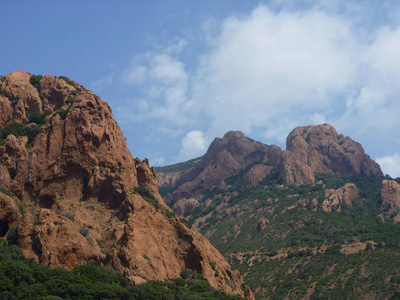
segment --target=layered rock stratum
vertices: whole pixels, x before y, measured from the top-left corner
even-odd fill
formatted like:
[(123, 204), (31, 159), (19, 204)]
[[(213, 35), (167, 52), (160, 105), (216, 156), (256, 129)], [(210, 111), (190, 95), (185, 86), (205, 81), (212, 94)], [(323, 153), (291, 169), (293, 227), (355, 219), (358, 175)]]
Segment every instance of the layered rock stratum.
[(173, 279), (179, 277), (182, 269), (187, 268), (203, 274), (213, 287), (234, 294), (244, 295), (244, 290), (252, 296), (251, 292), (246, 288), (238, 271), (233, 270), (221, 254), (199, 233), (187, 227), (174, 217), (159, 194), (154, 169), (150, 167), (147, 160), (134, 159), (128, 149), (124, 137), (107, 104), (89, 90), (66, 77), (56, 77), (48, 74), (43, 78), (36, 78), (24, 71), (17, 71), (0, 78), (0, 125), (3, 129), (0, 150), (0, 238), (4, 238), (14, 229), (16, 242), (25, 255), (47, 266), (71, 269), (74, 265), (93, 260), (116, 269), (122, 273), (134, 284), (155, 280)]

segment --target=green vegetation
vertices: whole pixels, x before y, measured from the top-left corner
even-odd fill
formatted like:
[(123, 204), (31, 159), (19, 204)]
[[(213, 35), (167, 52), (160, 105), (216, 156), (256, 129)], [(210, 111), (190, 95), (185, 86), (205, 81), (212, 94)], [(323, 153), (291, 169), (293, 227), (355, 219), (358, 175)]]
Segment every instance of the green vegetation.
[(61, 119), (64, 120), (65, 120), (66, 116), (67, 117), (69, 110), (70, 109), (65, 110), (59, 109), (60, 110), (56, 110), (54, 114), (55, 116), (56, 114), (60, 115)]
[(30, 78), (30, 82), (33, 86), (38, 87), (40, 82), (40, 80), (44, 77), (41, 75), (32, 75)]
[(134, 191), (142, 196), (143, 198), (144, 199), (150, 203), (152, 203), (156, 209), (160, 209), (160, 207), (159, 202), (145, 185), (141, 185), (139, 186), (134, 188)]
[(178, 172), (186, 170), (196, 166), (197, 165), (198, 165), (202, 157), (200, 157), (184, 162), (163, 167), (155, 167), (155, 171), (158, 173), (165, 173)]
[(0, 141), (5, 139), (7, 136), (11, 134), (17, 137), (23, 136), (27, 136), (28, 138), (28, 142), (31, 142), (37, 135), (40, 131), (41, 129), (41, 125), (37, 124), (30, 124), (30, 125), (22, 123), (14, 122), (8, 124), (3, 128), (0, 127)]
[[(200, 205), (185, 216), (191, 223), (203, 217), (204, 222), (199, 223), (199, 229), (221, 252), (229, 258), (234, 267), (240, 270), (248, 284), (259, 299), (300, 299), (312, 290), (313, 295), (311, 299), (354, 299), (371, 294), (377, 299), (388, 298), (399, 299), (400, 295), (396, 287), (400, 282), (400, 225), (381, 216), (383, 210), (380, 197), (381, 181), (386, 178), (370, 177), (342, 177), (326, 174), (315, 174), (318, 184), (311, 186), (280, 186), (274, 174), (267, 177), (257, 186), (244, 191), (240, 190), (242, 178), (247, 169), (225, 180), (229, 188), (225, 190), (213, 189), (204, 193), (199, 201)], [(341, 204), (340, 211), (324, 212), (321, 208), (327, 188), (337, 189), (350, 182), (356, 184), (360, 193), (360, 197), (352, 201), (352, 205)], [(268, 221), (265, 230), (256, 230), (260, 218)], [(356, 247), (360, 248), (351, 252), (345, 252)], [(216, 210), (218, 206), (224, 208)]]
[(75, 86), (74, 82), (67, 77), (65, 76), (60, 76), (57, 78), (59, 78), (63, 80), (68, 84), (72, 86)]
[(38, 113), (32, 114), (33, 115), (27, 114), (27, 116), (28, 118), (31, 123), (35, 123), (41, 125), (45, 124), (46, 122), (46, 117), (52, 112), (46, 112), (42, 113)]
[(99, 265), (95, 262), (90, 262), (84, 265), (76, 266), (71, 272), (61, 268), (52, 269), (38, 264), (32, 259), (26, 259), (15, 244), (10, 246), (0, 239), (0, 299), (84, 299), (88, 300), (95, 299), (150, 299), (154, 300), (163, 299), (215, 299), (238, 300), (243, 298), (236, 296), (229, 296), (225, 293), (213, 289), (202, 276), (189, 270), (185, 270), (185, 278), (178, 278), (174, 281), (151, 281), (147, 283), (134, 286), (129, 285), (128, 280), (115, 270)]
[(0, 187), (0, 192), (8, 196), (11, 196), (12, 195), (11, 192), (6, 189)]

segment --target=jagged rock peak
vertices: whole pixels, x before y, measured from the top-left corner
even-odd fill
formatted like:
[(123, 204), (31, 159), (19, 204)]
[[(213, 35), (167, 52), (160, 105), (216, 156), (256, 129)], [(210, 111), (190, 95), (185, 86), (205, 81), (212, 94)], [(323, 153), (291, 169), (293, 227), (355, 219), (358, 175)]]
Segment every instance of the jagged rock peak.
[[(172, 205), (180, 198), (190, 198), (198, 194), (203, 192), (212, 186), (218, 184), (226, 178), (234, 175), (244, 168), (257, 162), (275, 164), (279, 161), (281, 149), (276, 146), (268, 146), (262, 143), (247, 138), (242, 132), (236, 131), (229, 131), (221, 138), (215, 138), (209, 147), (206, 153), (201, 159), (199, 163), (194, 167), (181, 173), (176, 181), (178, 187), (176, 191), (165, 200)], [(265, 170), (264, 178), (270, 170)], [(251, 185), (252, 183), (246, 182), (245, 185)], [(255, 180), (260, 180), (258, 176)]]
[[(35, 76), (22, 70), (0, 77), (0, 126), (3, 127), (0, 146), (0, 238), (4, 238), (12, 228), (17, 228), (16, 240), (25, 255), (51, 267), (61, 266), (70, 269), (76, 264), (82, 264), (92, 259), (118, 270), (135, 284), (151, 280), (176, 279), (183, 268), (188, 268), (203, 274), (212, 286), (232, 294), (245, 295), (241, 287), (243, 281), (238, 271), (234, 271), (219, 252), (200, 234), (190, 229), (166, 212), (168, 208), (159, 194), (154, 171), (147, 160), (134, 159), (129, 151), (122, 133), (112, 114), (109, 105), (83, 86), (66, 77)], [(221, 276), (216, 277), (214, 268)]]
[(338, 133), (333, 126), (326, 124), (301, 127), (297, 127), (288, 135), (286, 144), (287, 150), (292, 153), (293, 157), (296, 161), (301, 162), (309, 166), (313, 172), (332, 173), (339, 175), (352, 175), (379, 176), (383, 175), (379, 165), (366, 155), (362, 146), (350, 138)]

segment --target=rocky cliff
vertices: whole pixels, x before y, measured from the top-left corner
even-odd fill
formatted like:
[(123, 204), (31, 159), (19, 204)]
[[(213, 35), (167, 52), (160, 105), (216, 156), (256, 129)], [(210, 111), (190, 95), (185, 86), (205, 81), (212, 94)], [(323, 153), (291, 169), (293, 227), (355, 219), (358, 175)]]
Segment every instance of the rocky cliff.
[[(236, 174), (247, 167), (256, 164), (264, 164), (275, 165), (279, 162), (281, 150), (278, 146), (268, 146), (259, 142), (254, 141), (246, 137), (242, 132), (234, 131), (230, 131), (221, 138), (216, 138), (211, 144), (207, 152), (196, 166), (182, 172), (174, 182), (178, 187), (176, 191), (166, 199), (172, 205), (179, 199), (192, 197), (205, 191), (211, 187), (222, 182), (226, 178)], [(243, 183), (243, 188), (254, 185), (254, 182), (258, 182), (268, 174), (271, 168), (259, 167), (253, 168), (248, 176)], [(167, 176), (159, 173), (161, 178), (165, 178)], [(175, 178), (178, 176), (174, 174)]]
[[(294, 168), (285, 168), (281, 169), (281, 174), (284, 184), (293, 184), (312, 183), (315, 181), (311, 172), (335, 174), (342, 176), (356, 175), (371, 176), (384, 176), (378, 164), (371, 159), (366, 155), (362, 146), (350, 138), (337, 133), (331, 125), (325, 124), (317, 126), (313, 126), (297, 127), (288, 135), (286, 145), (286, 152), (291, 153), (283, 158), (283, 165), (291, 164), (297, 166)], [(306, 176), (291, 176), (300, 172)]]
[(389, 217), (393, 219), (395, 223), (400, 223), (400, 185), (396, 181), (392, 180), (383, 180), (382, 185), (381, 192), (382, 204), (384, 212), (383, 214), (385, 217)]
[[(341, 176), (382, 176), (383, 174), (378, 164), (367, 155), (361, 145), (350, 138), (337, 133), (331, 125), (324, 124), (316, 126), (297, 127), (287, 136), (286, 150), (282, 151), (279, 147), (273, 145), (269, 146), (249, 139), (242, 132), (228, 132), (221, 138), (216, 138), (211, 144), (207, 152), (195, 166), (181, 172), (175, 171), (171, 173), (160, 170), (157, 174), (160, 186), (176, 186), (176, 191), (166, 196), (167, 202), (172, 205), (179, 201), (179, 212), (185, 212), (183, 199), (190, 199), (216, 186), (220, 188), (226, 186), (225, 179), (242, 172), (241, 190), (245, 190), (258, 184), (269, 175), (273, 176), (280, 182), (285, 185), (293, 184), (298, 185), (306, 185), (315, 184), (315, 173), (335, 174)], [(189, 209), (196, 206), (190, 205)]]
[(238, 271), (234, 271), (219, 252), (200, 234), (188, 228), (172, 215), (159, 194), (155, 174), (147, 160), (134, 159), (128, 149), (123, 135), (113, 116), (109, 105), (84, 87), (65, 77), (45, 76), (35, 76), (23, 71), (17, 71), (0, 78), (0, 238), (13, 237), (26, 256), (51, 267), (61, 266), (70, 269), (76, 264), (82, 264), (92, 259), (121, 271), (134, 284), (156, 279), (176, 279), (183, 268), (188, 268), (203, 274), (212, 286), (232, 294), (244, 295), (242, 279)]

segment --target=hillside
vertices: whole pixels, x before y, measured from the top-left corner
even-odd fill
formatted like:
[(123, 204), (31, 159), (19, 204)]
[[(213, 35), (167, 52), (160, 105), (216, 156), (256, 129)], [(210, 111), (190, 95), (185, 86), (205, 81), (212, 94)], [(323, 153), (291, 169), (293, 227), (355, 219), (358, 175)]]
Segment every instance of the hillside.
[[(400, 226), (399, 222), (400, 186), (395, 180), (383, 177), (379, 166), (366, 155), (361, 145), (339, 134), (329, 125), (298, 127), (287, 138), (287, 149), (281, 152), (276, 164), (266, 163), (264, 157), (240, 169), (233, 175), (224, 177), (200, 193), (189, 198), (173, 199), (174, 192), (166, 198), (174, 200), (176, 213), (181, 213), (221, 251), (242, 274), (258, 299), (396, 299), (400, 296), (398, 289), (400, 282)], [(177, 192), (181, 185), (173, 187)], [(249, 139), (249, 145), (255, 143)], [(214, 157), (220, 156), (215, 152)]]
[(225, 291), (229, 294), (252, 295), (244, 284), (239, 272), (233, 270), (222, 255), (200, 234), (184, 225), (166, 205), (159, 194), (155, 174), (148, 161), (133, 158), (127, 147), (124, 137), (107, 103), (84, 87), (66, 77), (32, 75), (23, 71), (17, 71), (0, 77), (0, 238), (18, 245), (25, 256), (43, 265), (51, 267), (63, 267), (69, 270), (92, 260), (121, 272), (133, 284), (140, 284), (152, 280), (173, 280), (180, 277), (182, 269), (189, 269), (203, 275), (214, 288)]

